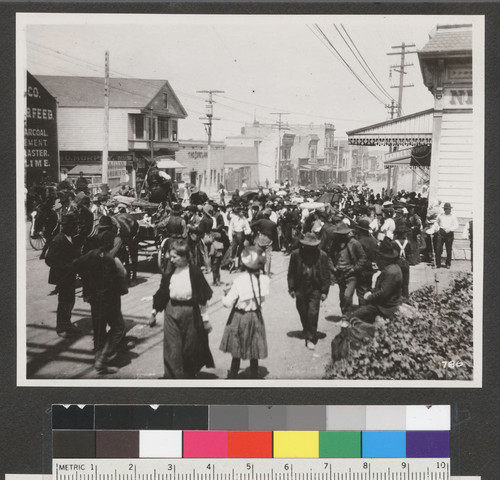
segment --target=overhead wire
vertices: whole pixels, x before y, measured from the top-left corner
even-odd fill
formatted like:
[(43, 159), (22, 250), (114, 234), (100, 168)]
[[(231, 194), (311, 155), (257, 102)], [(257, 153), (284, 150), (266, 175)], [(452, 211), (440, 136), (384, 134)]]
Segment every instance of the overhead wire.
[(338, 27), (334, 23), (334, 27), (355, 58), (361, 66), (370, 79), (372, 80), (374, 84), (382, 94), (386, 96), (389, 100), (393, 99), (387, 91), (383, 87), (378, 81), (370, 68), (362, 62), (366, 63), (363, 58), (363, 62), (358, 58), (358, 55), (362, 56), (354, 43), (351, 38), (345, 30), (345, 32), (348, 37), (356, 50), (355, 52)]
[[(31, 41), (27, 41), (33, 46), (43, 50), (40, 53), (68, 62), (80, 68), (83, 66), (91, 70), (104, 75), (104, 68), (101, 66), (83, 59), (65, 53), (55, 49)], [(290, 113), (315, 118), (320, 118), (332, 121), (340, 121), (359, 122), (359, 119), (352, 119), (319, 115), (296, 111), (290, 111)], [(217, 94), (218, 97), (253, 106), (264, 108), (271, 111), (277, 110), (281, 110), (281, 107), (269, 106), (237, 99), (228, 96)], [(110, 73), (130, 80), (140, 84), (155, 86), (152, 82), (145, 79), (139, 79), (110, 68)], [(205, 99), (197, 95), (188, 93), (181, 90), (175, 89), (176, 94), (205, 103)], [(219, 104), (238, 111), (236, 108), (226, 105), (221, 102), (216, 102)], [(270, 117), (259, 115), (268, 121), (275, 122)], [(253, 114), (249, 112), (244, 112), (240, 109), (239, 112), (249, 116)], [(136, 94), (138, 92), (131, 92), (123, 88), (120, 90)], [(321, 40), (308, 25), (308, 28)], [(81, 77), (84, 78), (91, 78), (89, 77)], [(119, 89), (119, 87), (112, 87)], [(148, 98), (146, 95), (144, 98)]]
[(344, 31), (356, 50), (364, 63), (372, 74), (375, 80), (389, 97), (391, 99), (393, 99), (392, 95), (389, 93), (378, 79), (361, 53), (354, 42), (349, 34), (343, 24), (341, 24), (341, 26)]
[(330, 47), (329, 49), (330, 53), (332, 48), (338, 56), (337, 60), (340, 56), (340, 60), (343, 66), (348, 69), (351, 73), (374, 98), (379, 102), (385, 106), (385, 102), (378, 97), (366, 84), (357, 74), (349, 64), (343, 57), (328, 37), (319, 26), (318, 24), (314, 24), (319, 33), (320, 33), (327, 42)]

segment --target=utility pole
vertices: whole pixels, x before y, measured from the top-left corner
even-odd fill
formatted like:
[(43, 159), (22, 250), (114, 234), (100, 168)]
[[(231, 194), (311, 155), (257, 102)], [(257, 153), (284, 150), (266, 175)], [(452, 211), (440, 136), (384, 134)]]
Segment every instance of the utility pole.
[(337, 139), (337, 155), (336, 174), (336, 183), (339, 183), (339, 172), (340, 154), (340, 139)]
[[(395, 86), (391, 86), (391, 88), (398, 88), (398, 96), (397, 115), (399, 118), (402, 114), (403, 92), (404, 88), (413, 87), (413, 84), (404, 85), (404, 76), (407, 72), (404, 67), (414, 66), (412, 63), (405, 63), (405, 59), (406, 55), (416, 53), (416, 50), (408, 51), (407, 49), (415, 48), (415, 44), (405, 44), (404, 42), (400, 45), (390, 47), (400, 51), (387, 53), (387, 55), (400, 55), (400, 61), (399, 65), (392, 65), (389, 67), (400, 74), (399, 85)], [(393, 177), (393, 186), (394, 190), (397, 190), (397, 166), (395, 166), (395, 171)], [(392, 151), (397, 150), (394, 145)], [(390, 174), (388, 174), (388, 181), (390, 178)], [(389, 188), (389, 182), (388, 184), (388, 190)]]
[(104, 88), (104, 139), (103, 146), (102, 169), (102, 184), (108, 184), (108, 167), (109, 145), (109, 51), (105, 51), (105, 65)]
[[(393, 119), (396, 112), (396, 104), (394, 99), (392, 99), (390, 105), (385, 105), (386, 108), (390, 110), (390, 115), (391, 119)], [(386, 186), (388, 192), (390, 190), (391, 178), (391, 167), (387, 168), (387, 181)], [(395, 146), (390, 146), (390, 150), (388, 151), (392, 152), (395, 150)]]
[(398, 88), (398, 117), (402, 116), (402, 111), (403, 89), (409, 87), (413, 87), (413, 84), (404, 85), (404, 76), (407, 72), (405, 71), (405, 67), (413, 66), (413, 63), (405, 64), (405, 59), (406, 55), (416, 53), (416, 51), (407, 51), (407, 49), (415, 47), (415, 44), (411, 44), (407, 45), (404, 42), (400, 45), (390, 47), (394, 49), (398, 49), (401, 51), (395, 52), (390, 52), (386, 55), (400, 55), (400, 65), (391, 65), (390, 69), (392, 69), (400, 74), (399, 85), (395, 86), (391, 86), (391, 88)]
[(275, 112), (270, 115), (278, 115), (278, 120), (274, 127), (278, 127), (278, 157), (277, 162), (275, 166), (275, 175), (276, 181), (281, 182), (281, 154), (282, 150), (281, 143), (282, 145), (281, 138), (281, 130), (289, 130), (289, 128), (285, 126), (282, 121), (282, 115), (290, 115), (286, 112)]
[[(207, 105), (206, 110), (206, 117), (198, 117), (202, 120), (204, 120), (205, 129), (207, 133), (208, 138), (207, 149), (207, 161), (206, 168), (204, 176), (204, 184), (207, 185), (207, 178), (210, 178), (208, 187), (210, 190), (211, 178), (211, 150), (212, 128), (212, 123), (216, 120), (220, 120), (220, 118), (214, 118), (213, 115), (213, 94), (222, 93), (226, 92), (219, 90), (201, 90), (196, 93), (204, 93), (208, 94), (208, 100), (206, 100)], [(201, 191), (201, 184), (200, 189)]]

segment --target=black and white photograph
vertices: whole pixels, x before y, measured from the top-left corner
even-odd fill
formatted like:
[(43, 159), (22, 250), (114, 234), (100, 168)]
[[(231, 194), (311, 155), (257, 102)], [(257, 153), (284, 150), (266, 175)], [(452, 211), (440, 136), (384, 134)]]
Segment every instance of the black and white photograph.
[(18, 13), (16, 34), (17, 168), (17, 384), (21, 386), (258, 387), (481, 387), (482, 335), (484, 180), (484, 17), (457, 15), (161, 15)]

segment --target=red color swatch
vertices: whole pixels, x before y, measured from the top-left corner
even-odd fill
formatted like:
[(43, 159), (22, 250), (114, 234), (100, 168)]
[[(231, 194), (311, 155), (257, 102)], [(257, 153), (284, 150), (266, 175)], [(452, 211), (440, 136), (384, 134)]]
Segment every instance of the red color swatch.
[(272, 458), (273, 454), (273, 432), (269, 431), (228, 431), (228, 458)]

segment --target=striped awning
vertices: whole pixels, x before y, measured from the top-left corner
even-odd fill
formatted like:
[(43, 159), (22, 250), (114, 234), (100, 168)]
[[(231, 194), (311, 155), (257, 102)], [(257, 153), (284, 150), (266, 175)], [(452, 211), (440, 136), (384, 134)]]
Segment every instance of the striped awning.
[(430, 109), (424, 111), (400, 117), (383, 122), (347, 132), (348, 138), (348, 143), (352, 145), (375, 146), (407, 146), (432, 145), (433, 116), (434, 109)]

